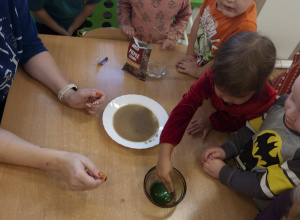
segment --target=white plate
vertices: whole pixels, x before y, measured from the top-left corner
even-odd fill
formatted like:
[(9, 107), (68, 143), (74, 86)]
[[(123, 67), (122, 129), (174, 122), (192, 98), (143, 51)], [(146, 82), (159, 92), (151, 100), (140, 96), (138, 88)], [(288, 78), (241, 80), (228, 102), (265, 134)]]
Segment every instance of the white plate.
[[(144, 149), (152, 147), (158, 144), (159, 142), (160, 135), (165, 124), (168, 118), (168, 115), (164, 108), (157, 102), (145, 96), (139, 95), (130, 94), (128, 95), (124, 95), (117, 98), (111, 101), (106, 107), (104, 111), (102, 119), (104, 127), (109, 136), (115, 141), (120, 144), (126, 147), (137, 149)], [(151, 110), (158, 120), (159, 124), (159, 128), (156, 134), (148, 140), (143, 142), (135, 142), (129, 141), (125, 139), (118, 135), (114, 129), (113, 124), (113, 117), (115, 113), (119, 108), (129, 104), (136, 104), (141, 105)]]

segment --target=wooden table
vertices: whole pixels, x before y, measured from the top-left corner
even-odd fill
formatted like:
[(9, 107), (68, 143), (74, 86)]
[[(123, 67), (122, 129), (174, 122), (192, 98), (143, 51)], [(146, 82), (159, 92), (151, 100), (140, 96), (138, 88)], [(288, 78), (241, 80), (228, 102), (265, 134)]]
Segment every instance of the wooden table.
[[(227, 133), (212, 132), (204, 142), (200, 140), (201, 135), (193, 137), (185, 135), (179, 146), (173, 152), (173, 165), (180, 170), (187, 182), (187, 193), (183, 201), (176, 208), (165, 209), (154, 206), (145, 196), (143, 190), (143, 181), (145, 173), (157, 163), (158, 147), (141, 150), (127, 148), (116, 143), (106, 133), (102, 124), (102, 115), (94, 116), (89, 115), (82, 111), (72, 109), (59, 102), (56, 96), (42, 85), (25, 74), (22, 69), (18, 69), (17, 75), (9, 93), (1, 127), (14, 133), (26, 140), (45, 147), (80, 153), (88, 157), (108, 176), (108, 180), (96, 190), (90, 191), (69, 191), (60, 175), (56, 173), (30, 168), (6, 164), (0, 164), (0, 219), (105, 219), (109, 220), (122, 219), (130, 220), (143, 219), (171, 219), (186, 220), (201, 219), (206, 220), (225, 219), (253, 219), (258, 212), (251, 198), (236, 193), (216, 180), (206, 175), (196, 159), (206, 147), (223, 143), (227, 137)], [(80, 88), (91, 87), (98, 88), (107, 94), (107, 102), (117, 97), (126, 94), (137, 94), (144, 95), (160, 103), (169, 114), (184, 94), (196, 80), (177, 72), (174, 65), (177, 60), (185, 54), (186, 46), (176, 46), (170, 60), (167, 74), (161, 79), (149, 79), (144, 82), (121, 70), (126, 60), (128, 42), (121, 41), (41, 35), (42, 40), (59, 65), (63, 69), (71, 83), (75, 83)], [(97, 53), (100, 58), (109, 57), (108, 63), (101, 67), (97, 66)], [(209, 115), (210, 108), (207, 102), (196, 114)]]

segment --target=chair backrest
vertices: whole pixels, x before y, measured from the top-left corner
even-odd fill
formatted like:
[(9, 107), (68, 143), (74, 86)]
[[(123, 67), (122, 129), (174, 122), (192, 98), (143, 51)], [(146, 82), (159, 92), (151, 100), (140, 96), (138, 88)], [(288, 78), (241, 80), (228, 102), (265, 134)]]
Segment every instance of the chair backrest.
[(101, 0), (96, 6), (91, 16), (86, 19), (90, 22), (90, 26), (84, 28), (84, 31), (89, 31), (98, 28), (109, 27), (113, 27), (118, 28), (119, 26), (117, 14), (117, 6), (118, 0)]
[(121, 40), (127, 41), (131, 40), (128, 36), (123, 33), (121, 29), (117, 28), (99, 28), (86, 32), (83, 36), (83, 37), (90, 38), (106, 39)]
[(190, 3), (192, 8), (200, 8), (204, 1), (205, 0), (191, 0)]

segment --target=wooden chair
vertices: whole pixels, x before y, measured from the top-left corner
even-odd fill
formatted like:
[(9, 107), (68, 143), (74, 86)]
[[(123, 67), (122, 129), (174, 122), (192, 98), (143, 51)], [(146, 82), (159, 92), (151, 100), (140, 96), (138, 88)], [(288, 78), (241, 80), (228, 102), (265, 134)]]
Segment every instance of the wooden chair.
[(129, 41), (131, 40), (128, 36), (123, 33), (121, 29), (117, 28), (98, 28), (86, 32), (83, 36), (83, 37), (90, 38), (107, 39), (120, 40)]

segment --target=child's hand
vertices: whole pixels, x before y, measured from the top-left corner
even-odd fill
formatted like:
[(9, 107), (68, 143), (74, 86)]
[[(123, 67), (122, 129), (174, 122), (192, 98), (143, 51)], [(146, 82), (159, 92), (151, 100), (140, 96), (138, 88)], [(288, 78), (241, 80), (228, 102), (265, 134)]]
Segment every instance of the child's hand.
[(173, 192), (174, 190), (174, 189), (170, 175), (173, 171), (173, 167), (171, 161), (164, 160), (162, 161), (159, 160), (157, 163), (156, 168), (157, 175), (161, 180), (164, 184), (168, 192)]
[(120, 27), (124, 34), (125, 34), (130, 38), (134, 37), (136, 34), (135, 28), (130, 25), (125, 25)]
[(76, 29), (74, 29), (72, 25), (70, 25), (67, 31), (68, 36), (72, 36), (74, 32)]
[(83, 109), (90, 114), (96, 114), (103, 110), (105, 106), (105, 101), (106, 97), (103, 93), (98, 90), (94, 89), (82, 89), (76, 92), (72, 90), (67, 91), (64, 95), (64, 101), (71, 107), (79, 109)]
[(209, 158), (203, 165), (203, 171), (207, 174), (214, 178), (219, 179), (219, 175), (220, 171), (225, 164), (224, 161), (223, 161), (219, 159), (213, 159)]
[(157, 175), (161, 180), (164, 184), (168, 191), (168, 192), (172, 192), (175, 190), (174, 189), (170, 175), (173, 171), (173, 168), (171, 160), (171, 154), (173, 146), (168, 144), (160, 144), (160, 150), (158, 160), (156, 167), (156, 171)]
[(217, 159), (224, 160), (226, 158), (226, 154), (224, 150), (222, 148), (218, 147), (212, 147), (205, 149), (201, 156), (201, 163), (204, 164), (209, 158), (212, 159)]
[(106, 178), (101, 179), (98, 175), (100, 171), (89, 159), (82, 155), (75, 153), (63, 152), (59, 158), (56, 171), (62, 174), (66, 182), (71, 190), (91, 190), (96, 188), (106, 180)]
[(191, 61), (195, 61), (196, 62), (197, 61), (195, 56), (193, 55), (188, 54), (186, 55), (180, 59), (180, 60), (176, 62), (176, 67), (177, 65), (177, 64), (181, 63), (183, 61), (190, 60)]
[(203, 140), (204, 140), (210, 131), (213, 130), (213, 127), (209, 119), (210, 118), (206, 118), (202, 117), (201, 118), (192, 120), (188, 128), (187, 129), (187, 133), (191, 135), (198, 134), (196, 133), (203, 132), (202, 139)]
[(175, 46), (176, 42), (174, 40), (166, 39), (161, 42), (162, 44), (162, 49), (171, 49)]
[(184, 74), (190, 75), (190, 76), (198, 78), (197, 74), (197, 68), (199, 67), (198, 65), (195, 57), (191, 55), (187, 55), (184, 57), (176, 63), (177, 71)]

